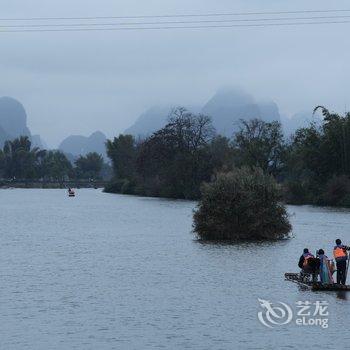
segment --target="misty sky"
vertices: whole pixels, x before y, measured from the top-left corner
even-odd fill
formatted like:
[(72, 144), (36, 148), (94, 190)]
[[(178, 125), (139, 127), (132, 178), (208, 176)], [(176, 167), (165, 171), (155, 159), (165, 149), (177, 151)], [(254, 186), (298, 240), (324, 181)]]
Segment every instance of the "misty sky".
[[(272, 99), (277, 102), (282, 113), (289, 115), (302, 110), (309, 110), (319, 103), (341, 112), (350, 102), (348, 89), (350, 53), (349, 36), (350, 24), (288, 27), (211, 29), (152, 31), (33, 33), (0, 33), (0, 94), (15, 97), (23, 103), (28, 115), (28, 124), (33, 134), (39, 133), (51, 147), (57, 146), (62, 139), (71, 134), (87, 135), (99, 129), (110, 137), (121, 132), (133, 123), (140, 113), (152, 105), (177, 104), (203, 105), (219, 87), (231, 85), (242, 87), (260, 99)], [(114, 16), (223, 12), (349, 9), (348, 1), (302, 0), (246, 0), (242, 1), (228, 0), (151, 0), (145, 1), (91, 0), (1, 0), (1, 17)]]

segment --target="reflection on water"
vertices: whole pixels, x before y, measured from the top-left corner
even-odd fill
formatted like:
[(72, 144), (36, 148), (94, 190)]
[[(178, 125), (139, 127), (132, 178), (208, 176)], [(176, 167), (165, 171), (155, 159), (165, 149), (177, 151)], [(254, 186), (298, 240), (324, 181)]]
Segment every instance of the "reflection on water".
[[(271, 243), (223, 244), (219, 245), (197, 242), (191, 233), (193, 202), (164, 200), (105, 194), (95, 190), (79, 190), (76, 198), (68, 198), (64, 190), (2, 190), (0, 194), (1, 235), (0, 254), (0, 304), (0, 349), (185, 349), (298, 349), (305, 346), (320, 349), (333, 347), (335, 338), (350, 321), (348, 295), (344, 293), (315, 293), (300, 289), (296, 284), (284, 281), (284, 272), (296, 272), (298, 260), (304, 246), (313, 251), (323, 248), (330, 257), (334, 240), (339, 236), (345, 243), (350, 241), (349, 230), (350, 212), (346, 210), (307, 207), (289, 207), (294, 230), (292, 239)], [(329, 304), (329, 329), (291, 324), (271, 329), (262, 326), (257, 319), (259, 308), (258, 298), (275, 302), (282, 301), (292, 306), (298, 301), (326, 300)], [(349, 342), (349, 334), (342, 334), (342, 344)], [(306, 341), (317, 337), (317, 343)]]
[(349, 300), (349, 292), (343, 291), (338, 291), (337, 294), (337, 298), (340, 299), (345, 300)]

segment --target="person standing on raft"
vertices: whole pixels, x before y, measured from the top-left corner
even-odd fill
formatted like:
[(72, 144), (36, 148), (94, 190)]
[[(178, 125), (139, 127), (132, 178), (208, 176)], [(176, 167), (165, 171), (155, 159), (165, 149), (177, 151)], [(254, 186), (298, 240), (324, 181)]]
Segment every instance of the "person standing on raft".
[(323, 249), (319, 249), (317, 253), (317, 257), (319, 258), (320, 262), (320, 279), (321, 283), (326, 284), (332, 284), (334, 283), (332, 275), (334, 271), (334, 263), (326, 256), (324, 251)]
[(340, 239), (335, 240), (336, 245), (333, 250), (333, 254), (336, 261), (337, 273), (337, 284), (341, 284), (345, 285), (346, 281), (347, 265), (348, 256), (347, 251), (350, 250), (350, 247), (342, 245), (342, 243)]

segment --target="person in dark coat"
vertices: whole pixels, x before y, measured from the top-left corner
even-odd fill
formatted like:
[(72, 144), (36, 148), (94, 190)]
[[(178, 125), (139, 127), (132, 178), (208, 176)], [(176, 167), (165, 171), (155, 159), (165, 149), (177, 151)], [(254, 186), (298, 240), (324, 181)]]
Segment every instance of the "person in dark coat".
[(320, 261), (319, 259), (314, 257), (314, 255), (310, 253), (308, 248), (303, 249), (303, 253), (300, 257), (298, 265), (301, 269), (301, 274), (303, 279), (305, 275), (312, 274), (312, 278), (313, 282), (317, 282), (317, 277), (319, 270), (320, 265)]
[(341, 284), (345, 285), (346, 283), (347, 264), (348, 256), (347, 251), (350, 250), (350, 247), (343, 245), (340, 239), (335, 240), (336, 245), (333, 250), (333, 254), (336, 261), (337, 273), (337, 284)]

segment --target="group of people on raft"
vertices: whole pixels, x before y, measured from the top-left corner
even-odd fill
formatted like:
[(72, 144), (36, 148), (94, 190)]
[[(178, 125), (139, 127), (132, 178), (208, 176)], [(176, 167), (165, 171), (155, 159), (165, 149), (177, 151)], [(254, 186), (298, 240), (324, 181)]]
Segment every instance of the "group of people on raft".
[(311, 274), (313, 282), (318, 282), (318, 274), (320, 277), (320, 282), (326, 284), (331, 284), (335, 283), (333, 279), (333, 273), (337, 270), (337, 276), (336, 283), (346, 285), (347, 266), (348, 256), (347, 251), (349, 251), (350, 247), (343, 245), (340, 239), (335, 240), (336, 245), (333, 250), (333, 255), (336, 263), (335, 267), (333, 260), (327, 257), (323, 249), (319, 249), (317, 252), (316, 257), (310, 253), (308, 248), (305, 248), (299, 260), (298, 266), (301, 268), (301, 274), (302, 278), (303, 278)]

